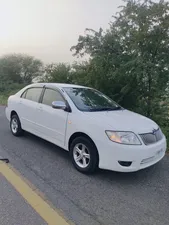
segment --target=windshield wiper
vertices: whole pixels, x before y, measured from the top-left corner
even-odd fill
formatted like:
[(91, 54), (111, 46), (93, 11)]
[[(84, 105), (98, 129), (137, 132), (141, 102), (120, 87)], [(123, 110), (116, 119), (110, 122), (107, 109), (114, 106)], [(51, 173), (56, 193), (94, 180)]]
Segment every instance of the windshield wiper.
[(114, 110), (123, 110), (123, 108), (119, 106), (118, 106), (113, 109)]
[(122, 107), (118, 106), (116, 107), (111, 108), (113, 107), (105, 107), (93, 109), (90, 109), (90, 111), (111, 111), (118, 110), (122, 110)]

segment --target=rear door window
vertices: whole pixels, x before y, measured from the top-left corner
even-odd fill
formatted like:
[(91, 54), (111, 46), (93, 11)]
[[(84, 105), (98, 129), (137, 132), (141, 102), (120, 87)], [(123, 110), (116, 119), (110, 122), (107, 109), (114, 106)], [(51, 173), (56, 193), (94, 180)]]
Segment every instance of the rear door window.
[(42, 90), (42, 88), (38, 87), (34, 87), (36, 88), (30, 88), (25, 92), (27, 93), (23, 94), (23, 98), (36, 102), (39, 102), (40, 97)]

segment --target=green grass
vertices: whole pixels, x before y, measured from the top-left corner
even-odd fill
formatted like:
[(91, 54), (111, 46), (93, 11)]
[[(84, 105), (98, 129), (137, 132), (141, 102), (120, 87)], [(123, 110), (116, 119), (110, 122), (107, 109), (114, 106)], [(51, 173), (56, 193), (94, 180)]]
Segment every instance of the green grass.
[(8, 95), (0, 94), (0, 105), (6, 105), (7, 103)]
[(1, 92), (0, 93), (0, 105), (6, 105), (7, 103), (7, 101), (9, 97), (10, 96), (17, 93), (20, 89), (24, 87), (22, 83), (22, 85), (14, 84), (13, 85), (13, 86), (5, 91)]
[(12, 90), (4, 92), (1, 92), (0, 95), (0, 105), (6, 105), (7, 103), (7, 101), (10, 95), (12, 95), (18, 92), (20, 89), (17, 88), (17, 89)]

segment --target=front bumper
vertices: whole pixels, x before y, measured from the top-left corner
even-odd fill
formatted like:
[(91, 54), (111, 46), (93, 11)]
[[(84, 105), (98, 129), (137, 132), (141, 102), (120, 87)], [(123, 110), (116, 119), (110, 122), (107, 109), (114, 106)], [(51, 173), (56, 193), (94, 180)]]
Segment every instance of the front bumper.
[[(140, 170), (150, 166), (156, 163), (161, 160), (164, 156), (166, 151), (167, 146), (166, 145), (166, 139), (164, 135), (163, 139), (156, 143), (151, 145), (147, 146), (143, 144), (139, 146), (135, 146), (119, 144), (112, 142), (108, 143), (108, 146), (103, 146), (100, 142), (99, 153), (99, 168), (122, 172), (131, 172)], [(124, 166), (120, 165), (119, 161), (126, 162), (133, 162), (128, 166)]]

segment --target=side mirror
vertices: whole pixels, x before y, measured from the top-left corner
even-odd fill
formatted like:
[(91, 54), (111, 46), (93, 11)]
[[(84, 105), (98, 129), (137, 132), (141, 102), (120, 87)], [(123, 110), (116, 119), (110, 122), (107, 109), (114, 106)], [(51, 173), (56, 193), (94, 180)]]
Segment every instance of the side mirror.
[(66, 105), (65, 102), (61, 101), (56, 101), (52, 102), (52, 108), (56, 109), (60, 109), (65, 110), (66, 109)]

